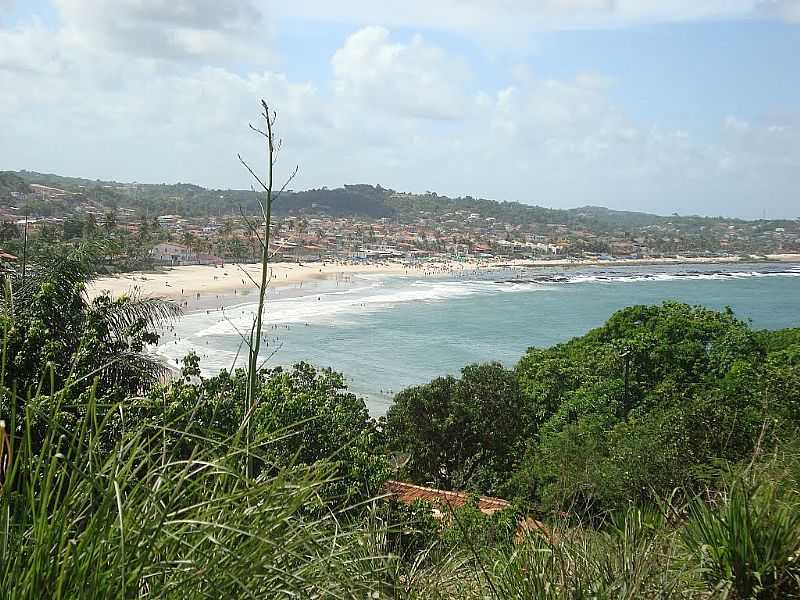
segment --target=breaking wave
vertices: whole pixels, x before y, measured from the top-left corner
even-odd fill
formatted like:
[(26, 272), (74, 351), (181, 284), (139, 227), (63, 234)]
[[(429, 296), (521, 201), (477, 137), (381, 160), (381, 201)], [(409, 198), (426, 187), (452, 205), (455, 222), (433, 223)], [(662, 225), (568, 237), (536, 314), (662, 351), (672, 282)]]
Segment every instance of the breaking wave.
[[(800, 266), (791, 265), (766, 269), (737, 269), (647, 271), (615, 270), (567, 271), (544, 273), (534, 270), (505, 271), (502, 278), (497, 277), (498, 273), (486, 272), (479, 278), (459, 280), (399, 278), (365, 279), (352, 288), (311, 291), (304, 295), (288, 298), (271, 297), (266, 318), (267, 327), (294, 324), (306, 324), (347, 323), (361, 315), (390, 308), (396, 305), (415, 302), (440, 302), (481, 294), (492, 294), (564, 289), (573, 284), (619, 284), (637, 282), (660, 282), (690, 280), (721, 280), (772, 277), (800, 277)], [(256, 309), (256, 303), (242, 303), (217, 312), (188, 314), (182, 320), (182, 329), (193, 331), (193, 337), (238, 335), (248, 331)]]

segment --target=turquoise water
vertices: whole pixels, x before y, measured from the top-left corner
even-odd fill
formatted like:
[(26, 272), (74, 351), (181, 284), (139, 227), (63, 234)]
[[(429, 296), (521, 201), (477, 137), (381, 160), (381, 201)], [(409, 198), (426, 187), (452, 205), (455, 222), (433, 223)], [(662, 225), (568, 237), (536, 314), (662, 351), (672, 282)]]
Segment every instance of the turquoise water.
[[(466, 280), (364, 277), (346, 283), (323, 282), (302, 291), (283, 290), (274, 295), (268, 307), (269, 322), (264, 351), (270, 365), (288, 365), (301, 360), (343, 371), (353, 391), (365, 397), (372, 414), (384, 414), (393, 394), (407, 386), (425, 382), (437, 376), (457, 372), (465, 364), (495, 359), (511, 367), (530, 346), (547, 346), (567, 340), (603, 323), (615, 310), (634, 304), (651, 304), (670, 299), (717, 308), (732, 307), (739, 317), (750, 320), (755, 328), (780, 328), (800, 325), (800, 265), (759, 265), (616, 268), (612, 270), (493, 272), (475, 275)], [(194, 348), (200, 355), (202, 368), (209, 374), (233, 364), (241, 343), (237, 330), (246, 331), (254, 306), (246, 303), (219, 312), (191, 314), (184, 317), (159, 351), (173, 360)], [(543, 275), (552, 280), (530, 281)]]

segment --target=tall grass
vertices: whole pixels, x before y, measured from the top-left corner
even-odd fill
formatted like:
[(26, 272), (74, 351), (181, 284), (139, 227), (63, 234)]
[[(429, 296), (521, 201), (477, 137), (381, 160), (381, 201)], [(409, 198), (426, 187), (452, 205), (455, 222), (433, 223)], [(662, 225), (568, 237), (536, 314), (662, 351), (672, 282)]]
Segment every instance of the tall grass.
[(705, 578), (718, 593), (742, 599), (753, 598), (800, 598), (800, 506), (795, 502), (784, 502), (776, 492), (776, 486), (765, 482), (754, 482), (740, 478), (714, 504), (698, 499), (690, 506), (689, 517), (683, 529), (682, 536), (687, 548), (694, 553), (702, 565)]
[[(393, 533), (411, 524), (387, 522), (382, 510), (336, 510), (324, 491), (332, 476), (325, 466), (272, 469), (272, 475), (250, 480), (245, 474), (245, 448), (238, 440), (183, 433), (167, 425), (154, 427), (126, 421), (125, 405), (98, 406), (93, 397), (77, 411), (57, 398), (32, 397), (21, 414), (9, 415), (16, 457), (0, 494), (0, 569), (4, 598), (372, 598), (466, 600), (624, 598), (787, 598), (800, 596), (800, 513), (775, 492), (778, 486), (734, 484), (713, 503), (699, 499), (689, 505), (686, 518), (668, 524), (659, 510), (633, 507), (608, 519), (602, 527), (582, 526), (569, 519), (554, 523), (549, 536), (529, 534), (521, 544), (497, 543), (471, 535), (455, 546), (432, 534), (428, 543), (401, 558), (393, 556)], [(277, 432), (251, 446), (251, 453), (280, 442), (284, 432)]]
[[(102, 449), (111, 419), (124, 410), (124, 405), (106, 407), (104, 419), (92, 401), (73, 431), (63, 431), (55, 408), (50, 415), (15, 414), (10, 430), (15, 431), (15, 461), (0, 495), (0, 564), (5, 598), (98, 598), (121, 597), (196, 598), (366, 598), (375, 593), (383, 595), (392, 560), (375, 553), (377, 534), (368, 521), (354, 526), (344, 513), (331, 513), (320, 494), (329, 474), (317, 468), (286, 468), (269, 477), (253, 480), (244, 477), (242, 447), (195, 437), (193, 454), (187, 459), (174, 456), (161, 445), (162, 432), (130, 424), (125, 434)], [(48, 419), (48, 433), (36, 448), (29, 432), (33, 420)]]
[(455, 599), (553, 599), (615, 598), (620, 599), (685, 597), (689, 593), (697, 591), (699, 581), (690, 570), (686, 571), (676, 558), (679, 546), (675, 531), (666, 527), (658, 512), (633, 508), (611, 520), (607, 527), (600, 531), (581, 527), (558, 527), (547, 537), (537, 534), (529, 534), (521, 544), (489, 549), (478, 547), (473, 555), (462, 551), (451, 554), (419, 580), (411, 598)]

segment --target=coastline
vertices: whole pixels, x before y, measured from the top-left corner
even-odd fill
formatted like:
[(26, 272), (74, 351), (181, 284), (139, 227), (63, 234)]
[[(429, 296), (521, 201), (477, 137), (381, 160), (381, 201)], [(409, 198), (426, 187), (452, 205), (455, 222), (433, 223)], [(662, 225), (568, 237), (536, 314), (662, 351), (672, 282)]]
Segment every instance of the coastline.
[[(257, 290), (255, 282), (260, 279), (261, 267), (259, 263), (230, 263), (222, 267), (210, 265), (185, 265), (166, 268), (160, 271), (123, 273), (117, 276), (105, 277), (92, 281), (87, 288), (90, 299), (106, 292), (114, 296), (136, 292), (146, 296), (155, 296), (173, 300), (202, 299), (209, 296), (248, 296)], [(411, 264), (395, 262), (351, 263), (328, 262), (300, 263), (276, 262), (269, 265), (270, 272), (269, 289), (279, 289), (292, 287), (301, 288), (304, 284), (332, 280), (347, 282), (355, 275), (443, 275), (482, 268), (476, 263), (459, 263), (454, 261)]]
[[(429, 261), (414, 263), (393, 262), (355, 263), (333, 262), (296, 263), (278, 262), (270, 264), (271, 275), (269, 287), (276, 290), (318, 283), (325, 280), (334, 280), (348, 283), (354, 275), (406, 275), (433, 276), (466, 274), (480, 270), (516, 268), (574, 268), (598, 266), (635, 266), (711, 264), (728, 264), (749, 261), (800, 262), (800, 254), (778, 254), (765, 256), (709, 258), (686, 258), (595, 260), (582, 259), (562, 260), (508, 260), (490, 259), (467, 261)], [(223, 267), (199, 265), (176, 266), (153, 272), (134, 272), (96, 279), (89, 285), (88, 294), (91, 299), (107, 291), (113, 296), (134, 293), (179, 301), (188, 307), (190, 299), (196, 310), (217, 304), (220, 298), (246, 297), (256, 292), (255, 282), (260, 278), (260, 263), (230, 263)]]
[[(632, 304), (658, 304), (668, 299), (722, 310), (729, 305), (741, 319), (752, 319), (758, 328), (797, 327), (799, 317), (795, 303), (800, 277), (800, 262), (755, 262), (727, 264), (587, 267), (526, 269), (506, 267), (454, 275), (364, 275), (332, 279), (318, 278), (270, 289), (264, 336), (264, 357), (271, 366), (289, 366), (301, 361), (343, 373), (351, 391), (367, 400), (371, 414), (383, 414), (395, 392), (449, 373), (456, 374), (466, 364), (496, 360), (512, 366), (529, 346), (549, 347), (583, 334), (605, 322), (614, 312)], [(172, 366), (192, 350), (200, 357), (204, 376), (235, 364), (241, 353), (240, 333), (253, 323), (255, 293), (245, 297), (239, 295), (206, 295), (198, 301), (188, 296), (182, 317), (165, 331), (156, 351)], [(381, 272), (376, 264), (370, 271)]]

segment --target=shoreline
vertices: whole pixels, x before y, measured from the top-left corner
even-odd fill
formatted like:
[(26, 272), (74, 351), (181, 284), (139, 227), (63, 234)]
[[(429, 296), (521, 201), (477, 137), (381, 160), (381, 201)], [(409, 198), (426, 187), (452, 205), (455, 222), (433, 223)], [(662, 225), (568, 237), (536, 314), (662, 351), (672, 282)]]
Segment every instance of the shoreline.
[[(255, 294), (257, 290), (255, 282), (260, 279), (261, 267), (260, 263), (230, 263), (223, 267), (208, 265), (187, 265), (168, 267), (161, 271), (140, 271), (99, 278), (91, 282), (87, 289), (88, 297), (95, 298), (105, 292), (117, 296), (134, 292), (142, 295), (180, 301), (192, 300), (201, 301), (205, 298), (236, 297), (245, 297)], [(314, 285), (326, 281), (349, 283), (354, 275), (444, 275), (481, 268), (476, 263), (422, 263), (414, 265), (394, 262), (356, 263), (337, 263), (331, 262), (297, 263), (277, 262), (269, 264), (270, 274), (268, 288), (275, 291), (296, 288), (301, 290), (306, 283)]]
[[(301, 290), (306, 283), (314, 287), (327, 280), (349, 284), (353, 276), (368, 275), (397, 275), (440, 276), (466, 274), (472, 272), (508, 269), (569, 268), (621, 266), (635, 266), (733, 264), (743, 262), (800, 262), (800, 254), (781, 254), (779, 255), (709, 258), (686, 258), (595, 260), (583, 259), (561, 260), (477, 260), (465, 262), (455, 261), (428, 261), (410, 264), (399, 262), (349, 263), (330, 262), (298, 263), (275, 262), (269, 265), (271, 275), (269, 286), (276, 294), (294, 289)], [(253, 281), (260, 277), (260, 263), (231, 263), (223, 267), (208, 265), (190, 265), (171, 267), (155, 272), (133, 272), (98, 279), (90, 283), (87, 290), (89, 297), (93, 298), (107, 292), (114, 296), (132, 293), (178, 301), (184, 306), (196, 310), (218, 306), (220, 300), (241, 300), (256, 293), (257, 287)]]

